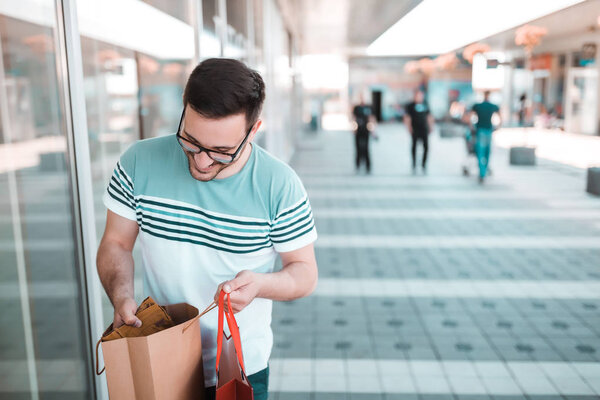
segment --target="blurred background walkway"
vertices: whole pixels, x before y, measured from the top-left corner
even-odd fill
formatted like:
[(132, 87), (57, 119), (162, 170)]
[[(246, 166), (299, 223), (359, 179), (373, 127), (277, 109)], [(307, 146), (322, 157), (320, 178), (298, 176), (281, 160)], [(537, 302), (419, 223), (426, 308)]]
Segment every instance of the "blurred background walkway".
[(465, 151), (462, 138), (441, 139), (435, 134), (431, 141), (431, 163), (427, 175), (411, 175), (408, 133), (400, 124), (379, 127), (380, 140), (372, 145), (373, 175), (353, 174), (352, 133), (347, 131), (325, 132), (301, 148), (291, 163), (301, 176), (309, 192), (320, 236), (316, 247), (320, 270), (320, 284), (314, 296), (289, 303), (276, 303), (274, 316), (275, 348), (271, 365), (271, 388), (279, 399), (597, 399), (600, 394), (600, 239), (600, 202), (582, 191), (581, 171), (543, 160), (537, 168), (508, 166), (508, 152), (496, 147), (492, 165), (493, 175), (484, 187), (477, 184), (474, 177), (461, 177), (460, 164)]

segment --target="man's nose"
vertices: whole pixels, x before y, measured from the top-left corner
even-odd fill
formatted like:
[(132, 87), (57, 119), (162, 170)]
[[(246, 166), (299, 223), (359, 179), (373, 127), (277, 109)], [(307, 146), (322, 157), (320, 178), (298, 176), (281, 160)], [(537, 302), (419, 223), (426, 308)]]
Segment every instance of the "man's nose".
[(203, 152), (195, 154), (194, 155), (194, 161), (197, 167), (199, 168), (204, 169), (210, 166), (214, 161), (209, 157), (205, 151), (203, 151)]

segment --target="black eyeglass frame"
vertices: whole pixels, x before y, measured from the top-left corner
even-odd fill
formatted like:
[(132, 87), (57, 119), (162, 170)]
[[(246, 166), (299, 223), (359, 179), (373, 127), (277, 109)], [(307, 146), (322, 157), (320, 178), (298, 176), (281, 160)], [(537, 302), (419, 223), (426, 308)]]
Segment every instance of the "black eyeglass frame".
[[(195, 154), (199, 154), (206, 151), (207, 156), (216, 162), (223, 164), (231, 164), (239, 154), (247, 140), (254, 126), (254, 124), (251, 126), (245, 135), (243, 140), (239, 146), (233, 154), (229, 153), (222, 152), (206, 148), (200, 145), (196, 142), (192, 142), (181, 135), (181, 129), (185, 113), (185, 107), (182, 113), (177, 131), (176, 136), (180, 145), (184, 150)], [(216, 153), (228, 157), (230, 157), (230, 161), (226, 161), (218, 160), (212, 157), (210, 153)], [(181, 141), (184, 141), (192, 144), (193, 146), (198, 147), (198, 151), (194, 151), (187, 148), (184, 145)]]

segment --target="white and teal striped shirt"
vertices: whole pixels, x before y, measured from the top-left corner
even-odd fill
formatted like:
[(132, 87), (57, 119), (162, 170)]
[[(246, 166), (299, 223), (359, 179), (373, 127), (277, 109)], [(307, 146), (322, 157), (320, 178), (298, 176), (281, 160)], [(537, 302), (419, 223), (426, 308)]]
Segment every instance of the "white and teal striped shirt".
[[(187, 159), (174, 135), (138, 141), (121, 156), (104, 196), (104, 203), (113, 213), (138, 222), (144, 275), (144, 296), (151, 296), (161, 304), (189, 303), (202, 310), (212, 302), (218, 284), (234, 277), (244, 269), (265, 273), (273, 271), (277, 253), (293, 251), (314, 242), (317, 237), (310, 205), (306, 192), (299, 178), (292, 169), (253, 143), (251, 156), (241, 171), (228, 178), (203, 182), (195, 180), (189, 172)], [(266, 368), (272, 347), (271, 315), (272, 301), (265, 299), (256, 299), (236, 316), (242, 339), (242, 345), (247, 373), (252, 374)], [(213, 386), (216, 382), (214, 366), (216, 351), (217, 312), (211, 312), (200, 318), (206, 386)]]

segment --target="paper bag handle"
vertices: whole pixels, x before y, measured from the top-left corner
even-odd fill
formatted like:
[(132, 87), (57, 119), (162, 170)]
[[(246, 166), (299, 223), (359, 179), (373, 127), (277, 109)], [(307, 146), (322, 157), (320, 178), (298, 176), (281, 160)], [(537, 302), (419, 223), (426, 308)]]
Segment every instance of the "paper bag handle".
[(218, 306), (214, 300), (204, 311), (190, 320), (182, 330), (182, 334), (190, 327), (192, 326), (194, 322), (198, 320), (201, 317), (216, 307)]
[[(227, 319), (227, 323), (233, 340), (237, 358), (243, 373), (245, 376), (245, 370), (241, 345), (241, 340), (238, 326), (233, 313), (230, 300), (230, 294), (221, 290), (219, 297), (218, 304), (219, 310), (218, 321), (216, 369), (218, 375), (219, 363), (222, 349), (223, 335), (223, 315)], [(225, 294), (227, 297), (227, 311), (224, 307), (224, 300)]]
[(99, 365), (99, 354), (98, 352), (101, 341), (101, 339), (97, 341), (96, 348), (96, 373), (97, 375), (101, 375), (104, 372), (105, 368), (104, 366), (101, 371), (98, 371)]

